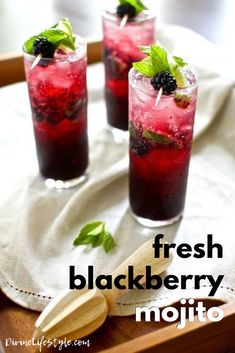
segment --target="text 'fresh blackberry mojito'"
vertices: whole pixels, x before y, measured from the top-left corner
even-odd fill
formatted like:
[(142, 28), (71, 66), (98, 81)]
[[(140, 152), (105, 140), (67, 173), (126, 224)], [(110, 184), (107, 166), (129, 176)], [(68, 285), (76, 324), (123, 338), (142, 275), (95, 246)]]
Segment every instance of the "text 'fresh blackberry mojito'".
[[(120, 290), (127, 290), (137, 289), (142, 290), (149, 289), (158, 290), (163, 287), (170, 291), (180, 289), (185, 290), (191, 288), (198, 290), (202, 287), (208, 286), (208, 296), (211, 297), (215, 295), (224, 278), (221, 274), (216, 277), (210, 274), (183, 274), (179, 277), (170, 273), (163, 278), (159, 275), (152, 274), (151, 266), (146, 266), (145, 270), (145, 274), (139, 275), (135, 275), (134, 266), (128, 266), (127, 276), (122, 274), (115, 277), (109, 274), (104, 274), (98, 275), (95, 279), (93, 266), (88, 266), (88, 271), (86, 277), (81, 274), (75, 272), (75, 266), (70, 266), (70, 289), (75, 289), (80, 290), (85, 288), (92, 289), (97, 288), (101, 290), (109, 290), (115, 287)], [(155, 322), (161, 319), (170, 322), (178, 320), (177, 328), (184, 328), (186, 323), (186, 317), (190, 321), (194, 321), (194, 315), (198, 316), (199, 321), (221, 321), (224, 315), (223, 310), (219, 307), (212, 307), (207, 312), (202, 302), (198, 302), (196, 307), (193, 299), (186, 300), (182, 298), (180, 302), (181, 306), (180, 311), (173, 307), (167, 307), (162, 310), (156, 307), (146, 308), (148, 307), (136, 307), (136, 321), (141, 321), (141, 317), (145, 321), (150, 321), (151, 312), (153, 313)], [(223, 258), (223, 246), (219, 243), (214, 243), (212, 234), (208, 234), (206, 243), (198, 243), (193, 246), (187, 243), (182, 243), (178, 245), (175, 243), (163, 243), (164, 235), (160, 234), (155, 236), (153, 247), (153, 254), (155, 258), (159, 258), (162, 251), (164, 258), (170, 258), (170, 252), (174, 249), (177, 255), (181, 258), (186, 259), (192, 257), (196, 259), (201, 259), (205, 257), (209, 259), (216, 258)], [(127, 285), (123, 285), (123, 280), (126, 280)], [(146, 282), (144, 286), (140, 283)]]

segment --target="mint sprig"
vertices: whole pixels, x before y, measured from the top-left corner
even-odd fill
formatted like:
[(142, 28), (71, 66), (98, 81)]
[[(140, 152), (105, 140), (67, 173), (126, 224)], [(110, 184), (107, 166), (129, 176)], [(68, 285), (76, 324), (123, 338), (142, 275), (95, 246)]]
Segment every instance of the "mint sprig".
[(181, 58), (177, 56), (173, 56), (173, 58), (179, 67), (183, 67), (188, 64)]
[(36, 39), (40, 37), (46, 37), (49, 42), (53, 44), (55, 50), (59, 47), (65, 47), (74, 50), (76, 49), (75, 44), (75, 37), (74, 37), (71, 24), (69, 20), (65, 18), (61, 20), (56, 24), (50, 28), (45, 30), (41, 32), (37, 35), (30, 38), (24, 43), (24, 51), (29, 54), (33, 54), (33, 45)]
[(135, 69), (136, 70), (145, 76), (149, 77), (153, 77), (155, 74), (155, 72), (150, 58), (148, 56), (146, 59), (145, 57), (142, 61), (133, 63), (133, 66)]
[(177, 56), (172, 56), (162, 47), (156, 44), (149, 46), (143, 46), (139, 49), (148, 56), (141, 61), (133, 63), (133, 67), (139, 72), (145, 76), (152, 77), (163, 71), (169, 71), (176, 79), (178, 88), (184, 88), (186, 85), (186, 81), (181, 68), (188, 64), (181, 58)]
[(74, 246), (87, 245), (91, 245), (93, 249), (94, 248), (101, 246), (102, 246), (105, 252), (107, 253), (111, 251), (112, 249), (116, 247), (116, 244), (114, 239), (111, 233), (107, 230), (106, 229), (106, 223), (102, 221), (93, 221), (93, 222), (86, 224), (80, 231), (78, 235), (75, 239), (73, 243)]
[(153, 140), (155, 142), (168, 145), (174, 143), (174, 140), (168, 135), (164, 134), (160, 132), (153, 132), (148, 130), (144, 130), (143, 133), (143, 137), (147, 138), (148, 139)]
[(141, 0), (119, 0), (120, 5), (124, 5), (128, 4), (134, 7), (136, 11), (136, 15), (137, 15), (142, 12), (142, 11), (147, 9), (147, 8), (143, 3)]

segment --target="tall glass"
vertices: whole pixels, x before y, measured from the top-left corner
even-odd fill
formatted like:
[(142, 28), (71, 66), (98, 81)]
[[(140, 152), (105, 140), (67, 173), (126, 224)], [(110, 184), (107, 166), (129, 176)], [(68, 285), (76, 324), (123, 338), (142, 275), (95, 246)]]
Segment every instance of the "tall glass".
[(171, 224), (180, 218), (184, 210), (188, 173), (192, 142), (194, 120), (197, 96), (198, 79), (196, 74), (191, 68), (187, 67), (185, 74), (188, 83), (188, 87), (184, 89), (178, 89), (174, 94), (168, 95), (162, 95), (158, 103), (157, 98), (158, 92), (154, 90), (150, 83), (150, 79), (132, 69), (129, 74), (129, 109), (130, 151), (130, 174), (129, 178), (130, 206), (132, 213), (139, 223), (145, 226), (153, 227)]
[(88, 147), (87, 124), (87, 96), (86, 73), (87, 60), (86, 53), (86, 44), (80, 37), (76, 37), (76, 51), (66, 54), (58, 52), (53, 58), (42, 58), (37, 66), (32, 68), (35, 56), (24, 53), (24, 62), (27, 82), (32, 113), (32, 117), (37, 154), (40, 172), (46, 180), (46, 184), (50, 187), (63, 188), (68, 188), (84, 181), (87, 175), (86, 171), (88, 166)]
[(116, 14), (116, 10), (108, 11), (103, 14), (103, 57), (105, 69), (105, 93), (107, 112), (107, 118), (110, 129), (118, 134), (119, 130), (128, 131), (128, 74), (133, 62), (142, 60), (145, 55), (139, 50), (139, 45), (149, 45), (154, 42), (155, 22), (155, 17), (146, 11), (140, 14), (134, 20), (129, 20), (123, 28), (120, 27), (121, 20)]

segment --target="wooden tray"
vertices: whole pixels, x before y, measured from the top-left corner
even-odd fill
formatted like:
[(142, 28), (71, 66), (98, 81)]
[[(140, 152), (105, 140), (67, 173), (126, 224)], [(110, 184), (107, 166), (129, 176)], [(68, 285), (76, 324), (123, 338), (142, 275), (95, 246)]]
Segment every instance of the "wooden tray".
[[(177, 329), (175, 323), (170, 325), (163, 322), (157, 323), (153, 322), (147, 322), (137, 323), (134, 317), (109, 317), (101, 328), (84, 340), (89, 339), (91, 344), (89, 348), (85, 346), (77, 347), (69, 347), (62, 350), (62, 352), (73, 353), (78, 351), (82, 353), (88, 352), (93, 353), (137, 353), (141, 352), (150, 353), (235, 353), (235, 302), (222, 305), (225, 315), (224, 319), (217, 323), (211, 323), (195, 321), (187, 324), (184, 330)], [(2, 351), (0, 346), (0, 353), (34, 353), (39, 351), (38, 347), (27, 346), (10, 346), (6, 347), (5, 343), (7, 338), (13, 338), (16, 340), (30, 340), (34, 329), (34, 323), (38, 316), (38, 313), (23, 308), (12, 302), (2, 293), (0, 293), (0, 301), (1, 305), (0, 312), (0, 338), (2, 342)], [(44, 347), (42, 351), (48, 353), (61, 352), (58, 348), (48, 348)], [(207, 307), (220, 304), (215, 301), (204, 301)]]
[[(176, 328), (176, 324), (158, 323), (153, 322), (147, 323), (137, 323), (134, 317), (116, 317), (108, 318), (103, 326), (97, 331), (89, 337), (91, 344), (90, 348), (82, 347), (70, 347), (63, 350), (69, 353), (75, 352), (108, 353), (129, 353), (146, 352), (163, 353), (231, 353), (235, 352), (235, 302), (223, 305), (225, 316), (223, 320), (217, 323), (203, 323), (196, 320), (192, 323), (188, 323), (184, 330), (180, 330)], [(12, 345), (7, 348), (5, 344), (7, 338), (11, 338), (17, 340), (30, 340), (33, 332), (34, 323), (39, 313), (24, 309), (10, 301), (5, 295), (0, 292), (0, 353), (28, 353), (39, 352), (38, 348), (30, 346), (16, 346)], [(5, 55), (0, 57), (0, 86), (24, 80), (23, 60), (21, 55)], [(97, 62), (101, 60), (101, 43), (98, 41), (88, 43), (88, 64)], [(43, 348), (43, 352), (59, 352), (58, 348)], [(214, 301), (203, 301), (208, 306), (222, 304)]]

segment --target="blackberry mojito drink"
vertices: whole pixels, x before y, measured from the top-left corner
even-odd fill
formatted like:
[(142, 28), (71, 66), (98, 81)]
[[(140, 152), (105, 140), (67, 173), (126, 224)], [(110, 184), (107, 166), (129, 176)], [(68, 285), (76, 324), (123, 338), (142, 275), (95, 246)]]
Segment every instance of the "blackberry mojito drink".
[(32, 114), (33, 124), (39, 168), (41, 173), (47, 180), (47, 185), (53, 187), (66, 188), (77, 184), (85, 179), (88, 162), (87, 112), (86, 62), (86, 45), (82, 39), (73, 35), (70, 23), (66, 19), (60, 21), (57, 25), (43, 32), (38, 36), (34, 36), (27, 41), (24, 46), (24, 61)]
[(130, 174), (129, 178), (130, 204), (133, 215), (141, 224), (152, 227), (170, 224), (179, 219), (183, 212), (185, 201), (189, 164), (191, 151), (197, 94), (197, 75), (181, 58), (170, 56), (162, 47), (154, 46), (141, 48), (149, 57), (142, 62), (134, 63), (129, 75), (129, 97), (130, 111), (129, 115), (130, 145)]
[(103, 32), (104, 36), (103, 43), (103, 57), (105, 68), (105, 94), (108, 123), (111, 127), (122, 130), (128, 130), (128, 73), (131, 68), (134, 61), (139, 61), (146, 55), (138, 49), (140, 44), (151, 45), (154, 41), (155, 18), (146, 11), (144, 5), (139, 1), (132, 1), (120, 1), (121, 4), (114, 10), (105, 12), (103, 16)]

